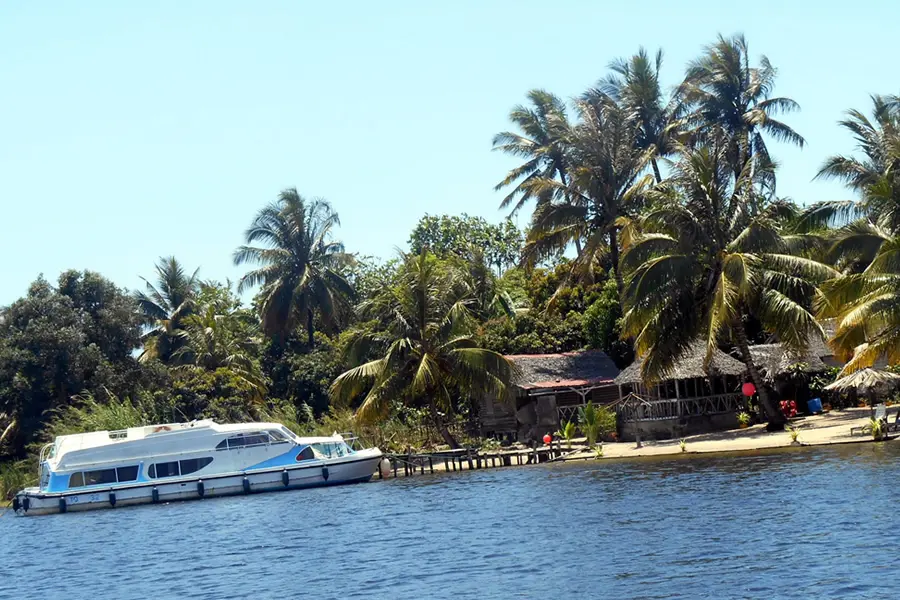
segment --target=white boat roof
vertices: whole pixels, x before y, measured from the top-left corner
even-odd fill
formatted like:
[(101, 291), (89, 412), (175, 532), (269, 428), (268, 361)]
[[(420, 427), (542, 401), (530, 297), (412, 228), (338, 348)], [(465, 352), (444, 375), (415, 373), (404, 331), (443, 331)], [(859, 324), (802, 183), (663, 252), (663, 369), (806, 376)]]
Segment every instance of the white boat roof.
[[(280, 429), (285, 426), (279, 423), (269, 422), (259, 422), (228, 424), (220, 424), (208, 419), (182, 423), (167, 423), (143, 426), (114, 431), (107, 430), (59, 436), (54, 440), (53, 462), (59, 462), (65, 455), (73, 452), (143, 440), (175, 443), (186, 434), (191, 438), (204, 437), (202, 431), (211, 436), (233, 433), (249, 433), (273, 429)], [(344, 439), (336, 433), (329, 437), (299, 437), (300, 443), (312, 443)]]

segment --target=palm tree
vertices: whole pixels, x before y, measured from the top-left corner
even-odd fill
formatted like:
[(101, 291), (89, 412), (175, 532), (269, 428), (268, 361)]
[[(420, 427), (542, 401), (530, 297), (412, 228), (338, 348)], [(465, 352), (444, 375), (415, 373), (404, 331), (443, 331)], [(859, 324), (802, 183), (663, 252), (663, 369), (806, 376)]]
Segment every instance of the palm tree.
[(532, 178), (528, 188), (553, 199), (536, 207), (523, 254), (530, 264), (554, 254), (561, 254), (572, 240), (587, 240), (574, 261), (572, 276), (590, 280), (596, 267), (610, 263), (621, 291), (622, 285), (619, 263), (620, 244), (618, 234), (623, 217), (636, 216), (642, 207), (643, 193), (653, 182), (653, 176), (644, 173), (653, 152), (639, 148), (637, 139), (640, 134), (640, 124), (630, 114), (605, 95), (594, 91), (577, 103), (579, 122), (570, 135), (570, 176), (568, 184), (541, 177)]
[[(234, 264), (254, 263), (260, 267), (245, 274), (240, 280), (238, 288), (239, 293), (250, 287), (262, 284), (260, 314), (263, 331), (282, 339), (294, 329), (298, 322), (305, 321), (310, 349), (314, 344), (314, 317), (316, 312), (326, 325), (336, 322), (339, 311), (346, 310), (354, 292), (343, 273), (353, 259), (344, 250), (344, 245), (332, 239), (332, 229), (339, 224), (338, 216), (324, 199), (305, 200), (293, 187), (281, 192), (277, 201), (260, 210), (245, 234), (247, 244), (238, 248), (234, 255)], [(250, 246), (256, 242), (263, 242), (266, 247)]]
[(765, 176), (764, 183), (774, 191), (774, 172), (769, 166), (773, 164), (762, 134), (770, 135), (776, 139), (804, 147), (805, 139), (787, 125), (773, 117), (783, 113), (799, 110), (799, 106), (794, 100), (784, 97), (769, 97), (775, 85), (776, 70), (765, 56), (761, 57), (759, 67), (751, 67), (746, 40), (741, 34), (728, 39), (720, 35), (716, 42), (706, 48), (703, 55), (689, 64), (685, 80), (679, 93), (690, 108), (686, 118), (689, 130), (696, 143), (725, 136), (729, 143), (727, 156), (735, 178), (739, 177), (747, 164), (752, 162), (761, 175)]
[(504, 209), (514, 204), (512, 212), (518, 212), (530, 198), (536, 197), (534, 190), (529, 184), (534, 178), (551, 179), (557, 178), (564, 186), (567, 182), (568, 165), (566, 155), (569, 127), (565, 103), (554, 95), (543, 90), (530, 90), (527, 95), (534, 108), (518, 105), (511, 111), (509, 118), (524, 133), (502, 132), (494, 136), (493, 149), (527, 160), (523, 164), (509, 171), (506, 177), (496, 186), (495, 191), (514, 184), (513, 190), (501, 201), (500, 209)]
[(760, 401), (772, 425), (784, 425), (784, 416), (769, 395), (751, 357), (744, 320), (752, 316), (791, 349), (805, 349), (810, 335), (823, 335), (811, 312), (812, 299), (819, 295), (816, 285), (836, 273), (821, 263), (794, 254), (795, 239), (781, 228), (781, 215), (792, 208), (788, 205), (759, 196), (759, 187), (752, 179), (749, 164), (735, 182), (731, 169), (729, 140), (722, 140), (717, 145), (694, 148), (680, 147), (681, 158), (673, 167), (672, 177), (655, 198), (659, 206), (639, 219), (640, 233), (629, 245), (623, 257), (623, 269), (629, 272), (624, 295), (623, 337), (634, 336), (636, 354), (646, 356), (642, 375), (651, 382), (665, 375), (698, 338), (704, 340), (710, 359), (720, 343), (730, 336), (759, 393)]
[(144, 348), (140, 360), (158, 359), (165, 363), (169, 362), (174, 354), (183, 344), (180, 334), (184, 327), (184, 319), (192, 313), (197, 292), (200, 284), (197, 277), (198, 269), (189, 276), (174, 256), (159, 259), (156, 266), (157, 278), (156, 285), (151, 284), (147, 279), (141, 278), (145, 283), (146, 290), (135, 294), (136, 300), (145, 322), (145, 331), (142, 338)]
[(610, 63), (609, 67), (612, 72), (598, 82), (596, 90), (593, 94), (600, 93), (610, 98), (626, 111), (638, 123), (638, 133), (634, 142), (637, 147), (651, 153), (651, 164), (657, 184), (663, 180), (658, 164), (658, 158), (664, 158), (672, 154), (673, 143), (677, 137), (682, 109), (681, 98), (675, 94), (666, 101), (660, 83), (660, 72), (663, 56), (660, 49), (652, 60), (642, 46), (638, 52), (629, 59), (617, 59)]
[(833, 201), (817, 203), (805, 212), (804, 219), (808, 227), (838, 226), (838, 230), (830, 236), (831, 245), (830, 258), (843, 272), (860, 273), (874, 260), (882, 244), (893, 236), (900, 234), (900, 100), (896, 97), (887, 97), (875, 95), (872, 99), (873, 107), (871, 120), (858, 110), (850, 110), (840, 125), (853, 134), (863, 158), (839, 155), (828, 158), (816, 178), (841, 180), (860, 196), (860, 201)]
[[(350, 346), (349, 361), (359, 365), (338, 376), (329, 390), (334, 402), (348, 402), (359, 396), (364, 396), (356, 415), (362, 422), (373, 422), (387, 415), (395, 401), (427, 407), (434, 423), (448, 445), (454, 448), (459, 446), (449, 431), (445, 416), (453, 411), (454, 398), (481, 395), (500, 397), (506, 394), (513, 371), (513, 365), (500, 354), (479, 347), (472, 337), (474, 323), (468, 307), (470, 293), (461, 274), (451, 265), (439, 261), (424, 249), (418, 256), (406, 257), (397, 284), (383, 291), (360, 308), (364, 316), (377, 320), (383, 330), (375, 335), (359, 333)], [(362, 357), (377, 348), (381, 357), (360, 364)]]
[(258, 363), (252, 358), (259, 341), (249, 338), (241, 338), (241, 325), (234, 314), (219, 314), (214, 305), (209, 305), (197, 313), (189, 316), (184, 320), (185, 329), (182, 333), (184, 344), (174, 353), (173, 358), (178, 368), (214, 371), (221, 368), (227, 368), (239, 379), (252, 388), (259, 398), (266, 392), (265, 380)]
[(900, 302), (900, 263), (898, 259), (900, 247), (900, 98), (872, 96), (873, 108), (871, 120), (859, 111), (851, 110), (841, 125), (853, 134), (864, 158), (836, 156), (828, 158), (817, 177), (840, 179), (861, 196), (860, 202), (844, 201), (819, 203), (806, 211), (805, 218), (812, 225), (844, 224), (831, 234), (829, 258), (843, 274), (826, 284), (818, 312), (823, 318), (836, 317), (837, 326), (832, 344), (838, 357), (848, 361), (844, 372), (851, 372), (872, 365), (881, 357), (892, 363), (900, 360)]

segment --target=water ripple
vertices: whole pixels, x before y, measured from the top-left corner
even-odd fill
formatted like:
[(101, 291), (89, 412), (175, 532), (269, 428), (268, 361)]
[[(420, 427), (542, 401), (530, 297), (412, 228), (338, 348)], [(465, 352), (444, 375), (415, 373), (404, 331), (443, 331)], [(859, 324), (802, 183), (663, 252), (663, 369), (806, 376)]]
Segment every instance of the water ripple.
[(373, 484), (24, 519), (7, 516), (0, 520), (0, 538), (6, 551), (0, 562), (0, 598), (154, 598), (416, 598), (864, 598), (888, 595), (893, 553), (886, 536), (893, 533), (894, 484), (900, 474), (900, 448), (887, 444), (707, 458), (685, 457), (491, 470), (383, 481)]

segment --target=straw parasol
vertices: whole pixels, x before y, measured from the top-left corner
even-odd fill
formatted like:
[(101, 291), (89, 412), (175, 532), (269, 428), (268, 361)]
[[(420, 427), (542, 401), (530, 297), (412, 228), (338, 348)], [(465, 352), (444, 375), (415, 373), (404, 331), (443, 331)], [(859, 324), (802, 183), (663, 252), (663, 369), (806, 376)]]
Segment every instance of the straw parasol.
[(866, 368), (843, 377), (828, 385), (823, 389), (833, 391), (846, 391), (855, 390), (860, 394), (866, 394), (873, 393), (877, 390), (883, 390), (892, 388), (900, 385), (900, 375), (885, 371), (880, 371), (870, 368)]

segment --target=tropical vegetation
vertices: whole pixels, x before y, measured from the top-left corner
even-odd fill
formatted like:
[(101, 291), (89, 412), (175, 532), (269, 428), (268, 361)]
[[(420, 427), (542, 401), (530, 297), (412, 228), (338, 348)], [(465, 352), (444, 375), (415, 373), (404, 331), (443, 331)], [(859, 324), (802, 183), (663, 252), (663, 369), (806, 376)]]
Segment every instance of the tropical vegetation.
[[(748, 345), (773, 338), (796, 351), (824, 335), (850, 372), (880, 362), (900, 361), (900, 97), (873, 94), (869, 110), (850, 110), (840, 124), (857, 146), (826, 160), (817, 176), (845, 182), (850, 199), (800, 206), (778, 193), (778, 145), (806, 146), (805, 138), (789, 124), (798, 103), (776, 94), (777, 71), (765, 56), (752, 54), (743, 36), (719, 37), (686, 66), (681, 77), (665, 82), (663, 53), (644, 50), (612, 61), (593, 86), (569, 101), (547, 90), (530, 90), (508, 116), (512, 125), (494, 136), (493, 148), (515, 161), (499, 177), (501, 220), (452, 214), (424, 215), (409, 234), (408, 249), (384, 260), (351, 252), (339, 239), (340, 218), (328, 201), (285, 189), (254, 214), (232, 261), (247, 270), (237, 283), (209, 281), (171, 255), (150, 266), (142, 290), (128, 291), (93, 271), (65, 271), (54, 282), (38, 276), (22, 297), (0, 311), (0, 478), (7, 487), (21, 484), (16, 466), (55, 434), (82, 428), (122, 426), (155, 420), (272, 418), (302, 430), (350, 428), (387, 447), (441, 443), (455, 445), (477, 433), (478, 400), (508, 398), (516, 375), (507, 355), (602, 348), (622, 369), (640, 355), (647, 383), (665, 376), (689, 346), (702, 343), (709, 359), (720, 349), (745, 362), (769, 426), (779, 429), (785, 421), (774, 392), (753, 365)], [(592, 442), (603, 435), (609, 420), (591, 405), (579, 415), (580, 427)], [(508, 216), (524, 220), (523, 231)]]

